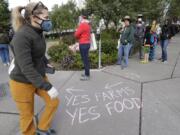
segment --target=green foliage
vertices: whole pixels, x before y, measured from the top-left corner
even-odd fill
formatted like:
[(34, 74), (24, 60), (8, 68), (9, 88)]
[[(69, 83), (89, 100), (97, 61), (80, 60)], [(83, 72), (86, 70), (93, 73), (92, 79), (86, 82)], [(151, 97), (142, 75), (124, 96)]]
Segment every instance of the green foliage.
[(75, 37), (73, 36), (75, 35), (66, 35), (61, 38), (62, 42), (68, 45), (71, 45), (75, 43), (76, 41)]
[(171, 0), (170, 6), (168, 14), (170, 15), (168, 16), (175, 17), (180, 17), (180, 8), (179, 3), (180, 1), (178, 0)]
[(50, 14), (50, 18), (52, 19), (53, 25), (55, 30), (59, 30), (74, 29), (77, 23), (77, 20), (79, 15), (79, 11), (76, 7), (76, 4), (73, 2), (75, 1), (69, 0), (68, 3), (60, 6), (56, 5), (54, 6)]
[(106, 54), (112, 54), (117, 53), (117, 42), (119, 41), (113, 40), (105, 40), (107, 41), (102, 41), (102, 52), (104, 52)]
[[(58, 69), (65, 70), (78, 70), (83, 68), (83, 65), (80, 54), (79, 52), (75, 53), (74, 53), (69, 50), (68, 49), (67, 41), (67, 40), (64, 39), (71, 39), (68, 37), (64, 37), (59, 44), (53, 46), (49, 48), (48, 53), (48, 54), (51, 58), (51, 60), (57, 63), (58, 63)], [(105, 66), (113, 64), (117, 61), (117, 39), (119, 38), (114, 38), (117, 36), (117, 32), (113, 30), (107, 30), (102, 33), (103, 40), (102, 43), (102, 65)], [(90, 52), (89, 55), (90, 64), (91, 68), (97, 68), (98, 66), (98, 50), (96, 51)], [(68, 41), (69, 42), (74, 42), (73, 39), (72, 41)]]
[(111, 29), (107, 29), (103, 31), (101, 36), (102, 42), (102, 51), (103, 53), (112, 55), (117, 53), (117, 45), (119, 37), (119, 33), (117, 32), (115, 31), (117, 30)]
[(74, 58), (74, 61), (70, 68), (70, 69), (77, 70), (83, 69), (83, 64), (81, 58), (80, 53), (75, 53), (77, 54), (73, 54)]
[(114, 29), (107, 29), (103, 31), (102, 30), (101, 39), (104, 40), (114, 40), (119, 39), (120, 33), (118, 32)]
[(0, 0), (0, 25), (3, 29), (7, 29), (9, 24), (10, 18), (10, 12), (8, 8), (8, 3), (4, 0)]
[(117, 27), (117, 25), (119, 21), (119, 19), (122, 19), (125, 15), (129, 15), (135, 20), (137, 16), (138, 13), (140, 13), (144, 14), (145, 18), (145, 19), (150, 20), (160, 18), (162, 15), (163, 17), (164, 5), (163, 7), (164, 3), (168, 0), (112, 0), (86, 0), (86, 7), (87, 9), (91, 9), (92, 13), (100, 17), (98, 18), (103, 18), (105, 21), (107, 27), (109, 23), (111, 21), (113, 21)]
[(91, 68), (97, 68), (98, 64), (98, 52), (96, 51), (94, 52), (90, 52), (89, 56), (89, 60), (90, 62)]
[(63, 58), (64, 57), (70, 53), (69, 49), (68, 51), (68, 46), (62, 42), (58, 42), (60, 43), (56, 45), (53, 45), (53, 46), (49, 48), (48, 53), (48, 54), (51, 58), (52, 60), (56, 62), (60, 62)]

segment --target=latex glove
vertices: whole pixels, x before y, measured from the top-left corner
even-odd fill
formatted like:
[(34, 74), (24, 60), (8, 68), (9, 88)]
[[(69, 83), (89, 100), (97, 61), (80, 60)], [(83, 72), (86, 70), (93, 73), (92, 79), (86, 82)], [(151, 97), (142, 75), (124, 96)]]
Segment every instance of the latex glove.
[(52, 87), (48, 92), (48, 96), (49, 95), (51, 99), (53, 99), (57, 98), (59, 94), (56, 88)]

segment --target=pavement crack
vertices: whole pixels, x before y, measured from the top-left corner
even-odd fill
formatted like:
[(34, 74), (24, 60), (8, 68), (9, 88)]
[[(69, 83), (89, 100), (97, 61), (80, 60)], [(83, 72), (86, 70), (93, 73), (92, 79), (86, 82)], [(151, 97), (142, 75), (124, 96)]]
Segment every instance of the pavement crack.
[(153, 83), (163, 81), (168, 80), (172, 80), (172, 78), (162, 78), (164, 79), (154, 80), (141, 82), (144, 84)]
[(65, 82), (61, 85), (62, 86), (57, 89), (59, 89), (63, 88), (69, 81), (70, 80), (71, 80), (73, 76), (74, 76), (76, 72), (74, 71), (71, 75), (71, 76), (67, 78)]
[(102, 71), (102, 72), (113, 76), (120, 77), (120, 78), (128, 80), (139, 84), (140, 83), (142, 82), (140, 81), (134, 80), (120, 75), (114, 74), (116, 73), (111, 73), (107, 71)]
[(171, 76), (171, 80), (173, 78), (175, 70), (176, 70), (176, 67), (178, 63), (178, 61), (180, 57), (180, 51), (176, 59), (176, 63), (175, 63)]
[(143, 134), (142, 133), (142, 115), (143, 101), (143, 92), (144, 84), (145, 83), (141, 82), (141, 86), (140, 99), (141, 105), (139, 113), (139, 135)]

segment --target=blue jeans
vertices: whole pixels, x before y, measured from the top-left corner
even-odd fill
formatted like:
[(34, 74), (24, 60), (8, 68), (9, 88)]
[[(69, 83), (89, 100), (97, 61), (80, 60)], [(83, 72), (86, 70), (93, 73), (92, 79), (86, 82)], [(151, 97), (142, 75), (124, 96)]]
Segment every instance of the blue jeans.
[(155, 58), (156, 49), (156, 45), (152, 45), (154, 46), (150, 47), (149, 58), (150, 61), (153, 61)]
[(86, 76), (90, 76), (90, 69), (89, 58), (89, 54), (90, 44), (80, 44), (80, 45), (79, 49), (80, 47), (80, 52), (82, 60), (84, 65), (85, 73)]
[(153, 47), (150, 47), (149, 58), (150, 61), (153, 61), (155, 59), (156, 55), (156, 51), (157, 43), (157, 39), (153, 45)]
[(162, 52), (162, 61), (167, 61), (167, 49), (169, 42), (168, 38), (167, 40), (161, 40), (161, 44)]
[(3, 63), (5, 64), (10, 63), (9, 52), (9, 50), (8, 45), (4, 44), (0, 44), (0, 56), (2, 60)]
[(128, 60), (129, 54), (130, 44), (124, 45), (121, 44), (118, 51), (118, 62), (117, 62), (120, 66), (122, 63), (123, 57), (124, 55), (124, 59), (125, 65), (123, 66), (127, 67), (128, 65)]

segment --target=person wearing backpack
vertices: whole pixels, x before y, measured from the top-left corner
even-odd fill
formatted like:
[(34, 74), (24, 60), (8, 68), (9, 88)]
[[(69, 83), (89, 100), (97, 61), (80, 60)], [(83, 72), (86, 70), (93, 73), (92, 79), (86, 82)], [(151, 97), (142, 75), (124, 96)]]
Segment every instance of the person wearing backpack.
[(138, 46), (139, 54), (139, 58), (142, 59), (143, 59), (143, 48), (142, 50), (144, 41), (145, 30), (145, 27), (141, 18), (140, 17), (137, 21), (137, 24), (136, 25), (134, 37), (135, 37), (136, 45)]
[(173, 34), (172, 30), (170, 26), (167, 21), (166, 21), (164, 25), (162, 27), (162, 31), (160, 35), (160, 42), (162, 51), (162, 55), (160, 60), (162, 60), (162, 62), (167, 63), (168, 58), (167, 49), (169, 42), (170, 39), (172, 38)]
[(9, 45), (10, 39), (9, 41), (8, 33), (2, 28), (0, 28), (0, 56), (4, 66), (9, 66), (10, 65), (9, 50)]

